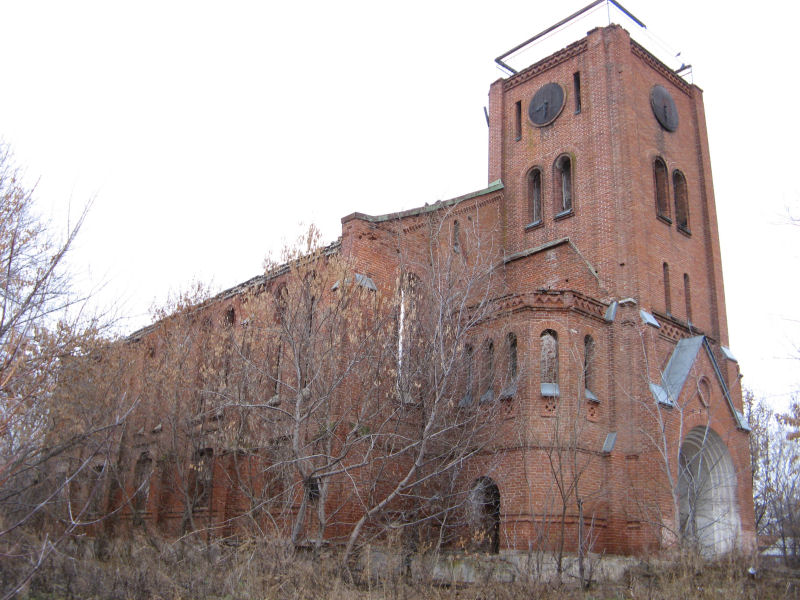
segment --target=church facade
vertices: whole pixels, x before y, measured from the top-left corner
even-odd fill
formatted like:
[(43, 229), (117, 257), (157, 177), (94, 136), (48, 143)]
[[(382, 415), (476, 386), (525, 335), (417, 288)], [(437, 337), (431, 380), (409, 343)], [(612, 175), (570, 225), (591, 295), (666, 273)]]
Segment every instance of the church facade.
[[(342, 239), (324, 249), (315, 260), (346, 259), (350, 275), (333, 277), (327, 291), (352, 283), (369, 293), (393, 299), (394, 369), (369, 371), (378, 388), (394, 390), (402, 403), (415, 404), (414, 389), (390, 382), (409, 369), (414, 333), (403, 329), (419, 309), (407, 301), (427, 277), (407, 267), (416, 263), (423, 271), (446, 255), (453, 282), (475, 281), (475, 265), (489, 264), (493, 280), (468, 292), (470, 311), (482, 310), (452, 347), (466, 358), (445, 386), (453, 415), (482, 410), (499, 424), (490, 435), (471, 424), (473, 437), (446, 465), (463, 508), (452, 539), (481, 538), (477, 545), (488, 551), (566, 548), (626, 554), (644, 552), (688, 540), (709, 554), (755, 546), (748, 426), (744, 418), (738, 364), (729, 349), (719, 243), (702, 91), (665, 66), (617, 25), (591, 30), (586, 37), (527, 68), (490, 85), (488, 187), (472, 194), (401, 213), (376, 216), (354, 213), (342, 219)], [(366, 391), (365, 373), (336, 388), (335, 396), (349, 398), (315, 435), (320, 439), (337, 423), (350, 423), (350, 430), (336, 438), (338, 458), (314, 467), (312, 452), (299, 457), (288, 433), (260, 445), (283, 443), (286, 463), (310, 468), (288, 476), (300, 490), (281, 504), (284, 515), (267, 518), (289, 538), (309, 536), (310, 524), (297, 516), (323, 508), (330, 522), (322, 538), (347, 541), (355, 529), (410, 516), (430, 525), (442, 508), (411, 509), (411, 487), (392, 492), (411, 470), (424, 489), (422, 460), (441, 439), (454, 437), (453, 431), (432, 438), (423, 451), (405, 455), (354, 417), (341, 418)], [(129, 477), (119, 485), (110, 503), (129, 502), (122, 514), (160, 524), (170, 532), (186, 528), (186, 511), (202, 525), (230, 535), (236, 517), (258, 505), (253, 489), (264, 486), (262, 461), (205, 442), (195, 449), (187, 436), (186, 489), (169, 491), (168, 474), (181, 472), (181, 458), (158, 462), (153, 449), (170, 425), (168, 417), (156, 415), (122, 441)], [(291, 362), (285, 340), (268, 360), (274, 375), (247, 388), (265, 407), (284, 412), (316, 397), (301, 365), (291, 386), (281, 376)], [(205, 303), (198, 311), (222, 315), (210, 328), (253, 326), (248, 314), (258, 293), (279, 288), (288, 271), (278, 267)], [(373, 503), (363, 499), (369, 476), (338, 468), (355, 453), (365, 465), (372, 455), (389, 473), (369, 488)], [(131, 346), (149, 348), (142, 364), (167, 351), (158, 324), (131, 336)], [(425, 417), (386, 417), (397, 427), (427, 431)], [(349, 453), (342, 450), (357, 430), (360, 439)], [(241, 475), (262, 483), (240, 490)], [(281, 384), (299, 404), (281, 400)], [(252, 346), (238, 339), (236, 357)], [(323, 471), (329, 475), (330, 488), (321, 489)], [(439, 246), (431, 253), (431, 228)], [(224, 430), (220, 411), (213, 427)]]

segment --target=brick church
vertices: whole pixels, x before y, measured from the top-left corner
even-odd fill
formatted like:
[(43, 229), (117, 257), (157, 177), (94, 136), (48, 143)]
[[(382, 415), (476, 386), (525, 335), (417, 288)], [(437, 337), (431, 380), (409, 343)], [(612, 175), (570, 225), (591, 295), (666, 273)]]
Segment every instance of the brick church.
[[(362, 360), (353, 358), (329, 394), (321, 392), (324, 373), (312, 376), (296, 359), (310, 337), (291, 337), (289, 318), (265, 344), (263, 377), (238, 387), (248, 409), (281, 413), (267, 427), (286, 432), (235, 445), (212, 440), (230, 422), (231, 400), (193, 420), (170, 454), (155, 450), (177, 421), (162, 413), (147, 417), (122, 440), (124, 468), (131, 472), (111, 497), (131, 503), (131, 515), (170, 530), (205, 527), (220, 535), (231, 535), (241, 514), (262, 511), (252, 521), (287, 538), (347, 542), (354, 529), (387, 539), (417, 518), (416, 547), (450, 527), (449, 548), (472, 543), (489, 552), (560, 547), (621, 554), (638, 553), (689, 540), (708, 554), (755, 546), (749, 446), (737, 361), (729, 349), (719, 241), (702, 91), (667, 67), (616, 24), (591, 30), (583, 39), (489, 86), (488, 186), (481, 191), (400, 213), (376, 216), (354, 213), (342, 218), (342, 238), (309, 258), (319, 264), (345, 260), (350, 275), (334, 275), (320, 288), (329, 303), (336, 289), (348, 286), (387, 300), (392, 341)], [(234, 358), (250, 357), (256, 342), (245, 340), (258, 297), (284, 293), (294, 259), (203, 303), (190, 318), (196, 330), (230, 331)], [(421, 287), (432, 289), (447, 268), (446, 292), (472, 281), (463, 303), (466, 317), (441, 330), (459, 357), (453, 372), (435, 371), (433, 354), (424, 355), (409, 386), (398, 383), (412, 367), (411, 351), (440, 338), (437, 322), (425, 321), (416, 335), (408, 325), (434, 294), (408, 301)], [(145, 366), (168, 354), (167, 318), (129, 337), (130, 348), (144, 348), (139, 390), (161, 387)], [(324, 424), (294, 421), (300, 408), (324, 397), (329, 402)], [(276, 464), (290, 465), (274, 494), (275, 510), (262, 492)], [(211, 359), (225, 361), (225, 383), (214, 383), (214, 398), (228, 395), (230, 361), (217, 351)], [(305, 328), (322, 311), (320, 294), (312, 294)], [(336, 350), (336, 365), (359, 354), (355, 346)], [(491, 283), (475, 275), (478, 265), (490, 265)], [(445, 481), (456, 510), (442, 509)], [(371, 417), (364, 416), (373, 396), (384, 400)], [(180, 490), (169, 482), (183, 470), (187, 484)], [(470, 427), (470, 441), (444, 447)], [(290, 309), (277, 301), (272, 324)], [(449, 303), (438, 319), (452, 319), (457, 309)], [(496, 428), (487, 433), (477, 422), (491, 418)], [(462, 419), (461, 428), (440, 425), (449, 419)], [(256, 430), (255, 416), (237, 427)], [(242, 477), (261, 482), (241, 489)], [(153, 392), (153, 404), (164, 403), (164, 394)], [(302, 305), (302, 290), (289, 302)]]

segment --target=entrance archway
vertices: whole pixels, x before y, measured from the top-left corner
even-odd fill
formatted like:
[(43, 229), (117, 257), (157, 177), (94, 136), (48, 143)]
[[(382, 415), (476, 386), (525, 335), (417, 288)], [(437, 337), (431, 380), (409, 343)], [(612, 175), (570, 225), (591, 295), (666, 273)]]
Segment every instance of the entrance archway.
[(686, 436), (681, 447), (679, 461), (679, 516), (680, 534), (683, 541), (695, 545), (702, 554), (709, 555), (721, 554), (733, 549), (740, 530), (738, 512), (736, 506), (736, 476), (731, 457), (726, 445), (716, 432), (707, 427), (695, 427)]
[(473, 530), (473, 538), (477, 550), (493, 553), (499, 553), (500, 531), (500, 494), (499, 489), (495, 482), (489, 477), (480, 477), (475, 481), (470, 492), (469, 501), (470, 514)]

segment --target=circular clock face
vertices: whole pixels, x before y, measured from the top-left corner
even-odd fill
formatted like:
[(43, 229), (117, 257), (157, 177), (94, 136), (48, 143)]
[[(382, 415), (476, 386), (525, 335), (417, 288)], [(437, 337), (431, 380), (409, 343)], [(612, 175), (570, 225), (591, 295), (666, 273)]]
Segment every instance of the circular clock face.
[(660, 85), (655, 85), (652, 89), (650, 95), (651, 107), (656, 118), (662, 127), (668, 131), (673, 132), (677, 129), (679, 121), (677, 109), (674, 101), (668, 90)]
[(534, 125), (543, 126), (552, 122), (560, 113), (564, 105), (564, 90), (558, 83), (548, 83), (539, 89), (533, 97), (529, 105), (528, 112), (530, 120)]

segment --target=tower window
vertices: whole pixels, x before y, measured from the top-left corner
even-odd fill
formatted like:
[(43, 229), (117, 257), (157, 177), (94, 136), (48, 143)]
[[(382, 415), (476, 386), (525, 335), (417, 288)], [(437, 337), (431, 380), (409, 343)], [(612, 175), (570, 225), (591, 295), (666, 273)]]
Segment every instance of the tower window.
[(575, 105), (575, 114), (581, 113), (581, 87), (580, 72), (575, 72), (573, 75), (574, 99)]
[(554, 182), (557, 217), (571, 212), (573, 207), (573, 168), (571, 160), (568, 155), (563, 155), (556, 160), (554, 167)]
[(684, 274), (684, 291), (686, 310), (686, 316), (687, 320), (691, 325), (692, 319), (691, 296), (690, 291), (690, 282), (688, 274)]
[(665, 307), (667, 314), (671, 314), (671, 294), (670, 289), (669, 270), (669, 265), (665, 262), (663, 264), (663, 279), (664, 287)]
[(595, 401), (599, 400), (593, 390), (595, 390), (595, 343), (591, 335), (586, 335), (584, 339), (584, 386), (586, 399)]
[(510, 333), (507, 335), (508, 353), (508, 373), (510, 381), (515, 381), (517, 377), (518, 369), (517, 342), (517, 338), (514, 333)]
[(657, 216), (670, 223), (672, 222), (670, 214), (668, 194), (668, 173), (667, 168), (664, 162), (661, 158), (656, 158), (654, 162), (654, 175), (655, 193)]
[(546, 330), (540, 335), (541, 355), (540, 363), (541, 377), (541, 392), (543, 396), (559, 396), (558, 379), (559, 362), (557, 333), (552, 330)]
[(685, 177), (681, 172), (677, 170), (673, 172), (673, 187), (675, 199), (675, 214), (678, 228), (684, 232), (689, 233), (689, 216), (687, 186)]
[(515, 104), (515, 140), (518, 141), (521, 139), (522, 133), (522, 122), (521, 101), (517, 101)]
[(528, 179), (528, 192), (530, 211), (531, 225), (535, 225), (541, 223), (542, 219), (542, 174), (540, 169), (534, 168), (529, 172)]

